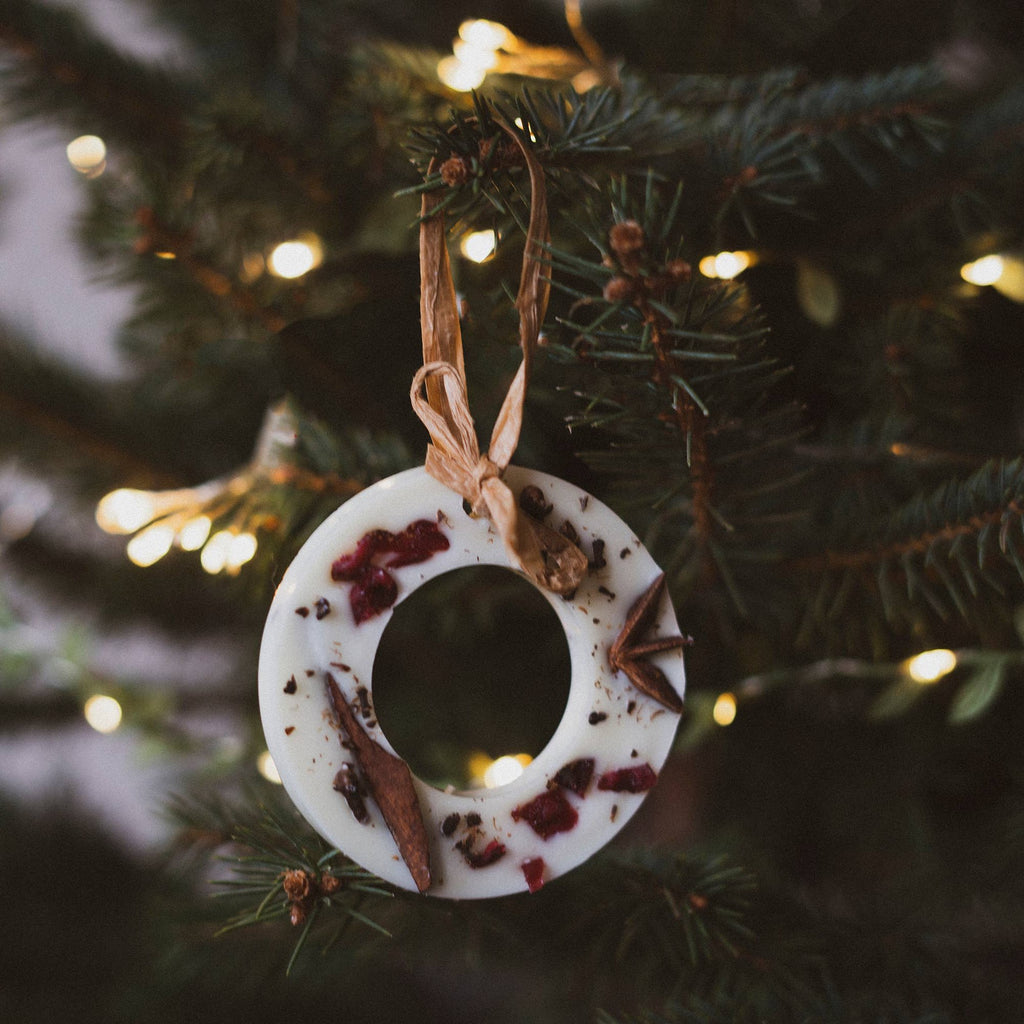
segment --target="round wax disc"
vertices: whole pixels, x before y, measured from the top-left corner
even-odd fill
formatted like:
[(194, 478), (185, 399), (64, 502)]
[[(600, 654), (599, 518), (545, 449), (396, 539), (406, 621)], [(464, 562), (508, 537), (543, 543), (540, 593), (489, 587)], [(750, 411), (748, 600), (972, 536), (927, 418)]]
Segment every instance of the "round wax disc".
[(348, 500), (315, 531), (288, 569), (275, 595), (265, 628), (259, 666), (260, 708), (269, 749), (288, 793), (310, 824), (351, 859), (396, 886), (449, 898), (482, 898), (535, 889), (583, 862), (609, 841), (631, 818), (656, 780), (673, 742), (685, 683), (681, 642), (659, 568), (628, 526), (610, 509), (572, 484), (539, 472), (509, 466), (503, 478), (518, 497), (528, 487), (529, 510), (557, 530), (574, 531), (591, 567), (574, 595), (565, 597), (543, 591), (565, 630), (571, 661), (570, 690), (564, 714), (550, 742), (513, 782), (493, 789), (440, 790), (413, 776), (388, 742), (373, 713), (374, 657), (394, 607), (430, 579), (465, 566), (485, 564), (513, 568), (491, 521), (467, 515), (461, 497), (418, 468), (385, 479)]

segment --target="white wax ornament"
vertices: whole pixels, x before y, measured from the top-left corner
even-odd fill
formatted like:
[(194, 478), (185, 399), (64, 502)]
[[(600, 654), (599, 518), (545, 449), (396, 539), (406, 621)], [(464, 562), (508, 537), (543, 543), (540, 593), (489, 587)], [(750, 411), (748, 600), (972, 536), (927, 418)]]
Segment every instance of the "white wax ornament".
[[(412, 776), (429, 844), (430, 895), (456, 899), (493, 897), (535, 889), (582, 863), (612, 839), (638, 809), (670, 752), (680, 715), (635, 688), (624, 673), (611, 667), (608, 654), (636, 601), (657, 581), (661, 571), (629, 527), (603, 503), (571, 484), (540, 472), (509, 466), (504, 478), (517, 496), (528, 484), (538, 488), (552, 508), (545, 521), (556, 528), (570, 522), (592, 566), (572, 597), (543, 592), (565, 629), (571, 662), (571, 682), (565, 712), (550, 742), (513, 782), (490, 790), (442, 791)], [(268, 746), (287, 792), (311, 825), (354, 861), (399, 888), (417, 889), (371, 793), (364, 800), (368, 820), (362, 823), (334, 784), (343, 763), (357, 764), (332, 711), (326, 685), (328, 674), (337, 684), (366, 734), (386, 751), (395, 753), (372, 713), (373, 661), (394, 605), (357, 623), (349, 603), (353, 583), (331, 580), (332, 562), (353, 552), (369, 532), (382, 529), (397, 535), (419, 520), (434, 522), (450, 544), (419, 562), (385, 570), (395, 583), (397, 605), (430, 579), (462, 567), (483, 564), (515, 568), (489, 519), (469, 517), (459, 496), (418, 467), (382, 481), (349, 499), (313, 533), (284, 575), (268, 615), (259, 662), (260, 707)], [(676, 648), (647, 655), (681, 699), (685, 683), (682, 650)], [(669, 600), (662, 598), (647, 635), (651, 639), (676, 635), (679, 630)]]

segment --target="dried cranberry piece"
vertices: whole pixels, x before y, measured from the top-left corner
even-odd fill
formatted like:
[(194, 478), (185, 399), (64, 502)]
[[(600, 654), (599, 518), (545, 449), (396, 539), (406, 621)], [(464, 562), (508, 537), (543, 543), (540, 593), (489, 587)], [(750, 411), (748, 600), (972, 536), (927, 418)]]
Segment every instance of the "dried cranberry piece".
[(397, 598), (397, 585), (394, 579), (382, 568), (371, 566), (364, 569), (351, 589), (349, 597), (355, 621), (358, 625), (393, 605)]
[(524, 820), (545, 840), (555, 833), (569, 831), (578, 823), (578, 813), (569, 803), (561, 789), (545, 791), (526, 804), (516, 807), (511, 813), (515, 821)]
[(544, 877), (545, 863), (542, 858), (537, 857), (528, 859), (522, 862), (521, 867), (529, 892), (534, 893), (543, 887), (544, 883)]
[(418, 520), (408, 526), (399, 534), (392, 537), (390, 546), (387, 550), (395, 553), (395, 557), (385, 563), (388, 568), (396, 568), (425, 561), (437, 552), (447, 550), (451, 544), (436, 522), (429, 520)]
[(481, 868), (491, 865), (503, 857), (506, 852), (505, 846), (496, 839), (492, 839), (482, 851), (478, 852), (474, 851), (470, 843), (462, 843), (456, 844), (461, 851), (465, 860), (473, 868)]
[(598, 781), (598, 789), (607, 791), (636, 793), (648, 791), (654, 786), (657, 780), (657, 774), (648, 763), (642, 765), (626, 767), (606, 772), (601, 775)]
[(354, 551), (341, 555), (331, 565), (331, 578), (336, 581), (345, 582), (353, 582), (358, 580), (363, 570), (368, 567), (373, 556), (381, 551), (389, 551), (394, 535), (385, 530), (379, 529), (368, 532), (360, 539)]
[(595, 763), (593, 758), (585, 758), (566, 763), (555, 775), (553, 781), (559, 786), (573, 792), (578, 796), (583, 797), (592, 779)]

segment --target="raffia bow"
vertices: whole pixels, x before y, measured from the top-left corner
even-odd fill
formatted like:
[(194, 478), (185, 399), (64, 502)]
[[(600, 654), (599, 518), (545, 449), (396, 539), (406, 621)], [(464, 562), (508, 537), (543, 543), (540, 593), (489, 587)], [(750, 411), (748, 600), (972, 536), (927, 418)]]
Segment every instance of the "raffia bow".
[(543, 174), (533, 155), (508, 126), (500, 125), (521, 149), (531, 179), (531, 211), (516, 307), (518, 312), (522, 361), (506, 395), (494, 427), (487, 452), (481, 455), (468, 400), (459, 318), (442, 213), (433, 211), (438, 199), (428, 193), (423, 196), (420, 229), (421, 324), (424, 364), (413, 379), (410, 395), (413, 408), (431, 435), (424, 466), (429, 474), (467, 499), (473, 514), (489, 516), (514, 562), (538, 585), (564, 595), (575, 590), (587, 569), (587, 558), (569, 539), (522, 512), (502, 476), (518, 444), (530, 367), (548, 301), (548, 287), (538, 257), (547, 235), (547, 210)]

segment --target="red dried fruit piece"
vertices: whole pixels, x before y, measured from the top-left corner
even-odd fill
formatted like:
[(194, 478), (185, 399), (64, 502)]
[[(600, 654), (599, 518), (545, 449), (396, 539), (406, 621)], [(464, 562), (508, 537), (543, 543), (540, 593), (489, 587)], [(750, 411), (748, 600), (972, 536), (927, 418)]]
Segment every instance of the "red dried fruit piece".
[(496, 839), (492, 839), (482, 851), (478, 852), (474, 851), (470, 843), (462, 843), (456, 844), (461, 851), (465, 860), (473, 868), (481, 868), (491, 865), (503, 857), (507, 851), (504, 845)]
[(598, 780), (597, 789), (607, 791), (636, 793), (649, 791), (657, 782), (657, 774), (648, 763), (642, 765), (625, 767), (603, 773)]
[(583, 797), (592, 779), (595, 763), (593, 758), (577, 759), (568, 763), (558, 770), (553, 780), (558, 786), (573, 792), (579, 797)]
[(359, 624), (376, 615), (393, 605), (397, 598), (397, 585), (394, 579), (382, 568), (372, 566), (365, 569), (353, 586), (349, 595), (350, 604), (356, 623)]
[(545, 840), (554, 834), (571, 830), (578, 822), (578, 813), (569, 803), (561, 789), (545, 790), (529, 802), (516, 808), (511, 813), (514, 821), (525, 820), (535, 832)]
[(373, 556), (379, 552), (392, 550), (390, 545), (394, 536), (388, 531), (380, 529), (368, 532), (361, 538), (354, 551), (341, 555), (331, 565), (331, 579), (341, 582), (354, 582), (359, 579), (363, 571), (368, 567)]
[(544, 883), (544, 877), (545, 863), (543, 859), (538, 857), (528, 859), (522, 862), (521, 867), (529, 892), (534, 893), (543, 887)]
[(447, 550), (451, 544), (436, 522), (429, 520), (418, 520), (408, 526), (399, 534), (392, 537), (390, 545), (386, 550), (395, 553), (395, 557), (385, 563), (388, 568), (396, 568), (422, 562), (428, 559), (436, 552)]

